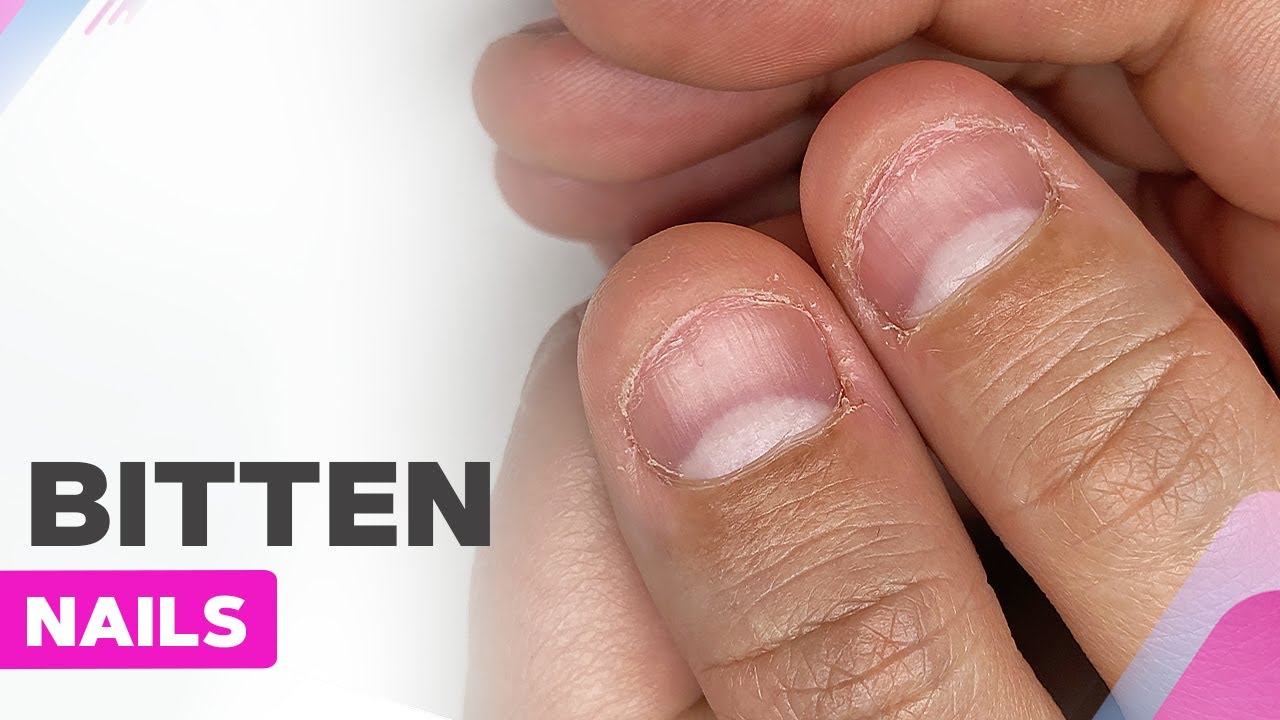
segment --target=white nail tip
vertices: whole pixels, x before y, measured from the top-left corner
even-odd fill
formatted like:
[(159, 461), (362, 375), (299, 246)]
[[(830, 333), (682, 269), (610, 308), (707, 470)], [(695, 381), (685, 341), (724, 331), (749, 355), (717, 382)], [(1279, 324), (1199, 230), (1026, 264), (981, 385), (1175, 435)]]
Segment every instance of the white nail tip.
[(831, 403), (808, 398), (780, 397), (769, 397), (735, 407), (710, 425), (703, 433), (697, 444), (676, 470), (685, 477), (708, 479), (719, 477), (738, 470), (763, 456), (786, 441), (817, 427), (827, 420), (833, 411)]
[(909, 310), (910, 317), (919, 318), (938, 306), (967, 282), (992, 264), (1021, 238), (1043, 214), (1043, 207), (1018, 207), (991, 213), (974, 219), (934, 251), (923, 271), (915, 297)]

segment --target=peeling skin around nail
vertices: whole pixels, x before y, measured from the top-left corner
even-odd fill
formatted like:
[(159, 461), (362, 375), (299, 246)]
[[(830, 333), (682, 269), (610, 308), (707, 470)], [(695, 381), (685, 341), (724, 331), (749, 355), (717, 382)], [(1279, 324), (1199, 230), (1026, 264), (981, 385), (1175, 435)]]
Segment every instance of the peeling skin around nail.
[(882, 161), (873, 172), (860, 193), (851, 193), (847, 198), (849, 208), (846, 216), (844, 241), (838, 245), (839, 259), (833, 268), (846, 286), (852, 288), (861, 322), (882, 327), (901, 345), (927, 323), (927, 317), (913, 327), (905, 327), (891, 320), (867, 298), (858, 272), (864, 247), (864, 230), (893, 183), (911, 175), (940, 149), (950, 143), (997, 133), (1009, 135), (1019, 141), (1036, 161), (1047, 183), (1044, 210), (1019, 241), (984, 266), (995, 267), (1012, 254), (1063, 206), (1060, 197), (1061, 190), (1077, 186), (1056, 169), (1050, 144), (1051, 131), (1047, 123), (1043, 125), (1041, 138), (1026, 123), (1010, 123), (986, 116), (953, 116), (927, 125), (902, 143), (900, 150)]
[[(852, 400), (851, 362), (832, 354), (829, 337), (834, 328), (828, 323), (819, 321), (815, 303), (801, 303), (786, 295), (754, 288), (738, 288), (698, 305), (666, 326), (649, 353), (645, 354), (631, 369), (622, 384), (617, 406), (624, 421), (629, 454), (654, 470), (663, 481), (692, 488), (707, 488), (719, 486), (775, 458), (780, 450), (804, 444), (825, 434), (845, 416), (864, 406), (865, 402)], [(786, 307), (803, 313), (816, 327), (835, 372), (839, 393), (825, 420), (806, 431), (783, 436), (774, 446), (743, 467), (716, 478), (691, 480), (684, 474), (654, 458), (636, 439), (632, 425), (632, 413), (642, 399), (642, 388), (638, 380), (642, 371), (662, 363), (664, 357), (679, 349), (683, 343), (682, 332), (709, 312), (723, 312), (737, 307), (772, 305)]]

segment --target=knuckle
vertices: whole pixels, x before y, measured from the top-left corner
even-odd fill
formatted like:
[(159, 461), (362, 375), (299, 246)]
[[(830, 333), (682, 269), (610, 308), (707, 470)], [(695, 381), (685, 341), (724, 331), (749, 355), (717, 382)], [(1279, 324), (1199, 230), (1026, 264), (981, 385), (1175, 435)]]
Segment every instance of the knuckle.
[(700, 673), (705, 685), (714, 685), (733, 707), (716, 706), (725, 717), (771, 717), (812, 720), (874, 718), (906, 716), (952, 717), (944, 709), (954, 704), (956, 693), (940, 692), (958, 676), (957, 670), (973, 639), (967, 617), (972, 611), (972, 593), (945, 579), (922, 579), (878, 587), (868, 595), (841, 603), (823, 616), (791, 627), (784, 638), (736, 658), (718, 664)]
[(954, 690), (958, 679), (973, 684), (972, 675), (963, 671), (984, 619), (996, 615), (995, 600), (975, 559), (954, 545), (951, 527), (935, 526), (916, 503), (899, 501), (901, 482), (867, 473), (860, 463), (834, 461), (826, 440), (790, 454), (786, 463), (743, 484), (726, 486), (727, 496), (709, 535), (738, 539), (732, 543), (710, 541), (701, 567), (721, 568), (704, 603), (730, 624), (720, 634), (713, 662), (695, 670), (719, 717), (769, 717), (790, 720), (849, 720), (903, 716), (953, 717), (960, 699), (973, 694)]
[(1238, 435), (1237, 418), (1229, 399), (1234, 389), (1221, 379), (1232, 377), (1222, 358), (1202, 352), (1210, 318), (1195, 310), (1156, 329), (1133, 333), (1117, 318), (1087, 325), (1044, 367), (1036, 370), (1035, 379), (1003, 409), (1005, 423), (993, 423), (992, 428), (1014, 423), (1033, 432), (1006, 432), (993, 471), (1011, 479), (1011, 512), (1048, 512), (1072, 519), (1074, 533), (1083, 541), (1108, 531), (1127, 537), (1169, 537), (1171, 533), (1197, 533), (1213, 525), (1205, 515), (1220, 510), (1216, 501), (1239, 461), (1239, 449), (1229, 446)]
[(962, 705), (977, 692), (976, 660), (991, 638), (990, 619), (999, 616), (994, 597), (970, 546), (956, 542), (960, 528), (952, 515), (933, 512), (917, 497), (904, 497), (903, 474), (928, 467), (924, 458), (890, 468), (861, 461), (860, 452), (883, 452), (883, 447), (848, 448), (845, 435), (829, 433), (789, 449), (744, 481), (720, 486), (694, 522), (680, 522), (681, 527), (698, 527), (689, 578), (681, 584), (697, 595), (689, 600), (722, 620), (714, 632), (695, 628), (710, 649), (693, 668), (718, 717), (793, 720), (849, 720), (896, 717), (964, 717)]

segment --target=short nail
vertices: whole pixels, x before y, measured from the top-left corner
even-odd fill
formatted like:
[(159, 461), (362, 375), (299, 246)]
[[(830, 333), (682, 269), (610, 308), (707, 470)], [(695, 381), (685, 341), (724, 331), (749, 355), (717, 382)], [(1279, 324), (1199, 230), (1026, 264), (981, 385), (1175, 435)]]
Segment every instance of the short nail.
[(840, 402), (841, 388), (820, 329), (808, 313), (784, 302), (748, 297), (729, 297), (703, 304), (674, 325), (641, 362), (626, 404), (633, 440), (652, 462), (690, 481), (717, 478), (741, 469), (779, 446), (826, 423)]
[(554, 35), (567, 32), (567, 28), (558, 16), (534, 22), (524, 26), (518, 31), (518, 34), (535, 35)]
[(1003, 256), (1045, 214), (1049, 184), (1039, 162), (1023, 138), (1002, 129), (928, 131), (907, 144), (874, 184), (855, 231), (861, 236), (859, 278), (863, 292), (893, 322), (904, 327), (912, 326)]

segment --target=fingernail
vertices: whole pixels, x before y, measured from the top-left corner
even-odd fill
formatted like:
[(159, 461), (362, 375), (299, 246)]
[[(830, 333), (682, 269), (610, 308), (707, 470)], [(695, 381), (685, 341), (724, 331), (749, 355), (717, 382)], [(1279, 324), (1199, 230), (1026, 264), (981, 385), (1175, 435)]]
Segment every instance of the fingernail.
[(783, 302), (734, 296), (706, 303), (675, 324), (646, 356), (637, 371), (627, 406), (633, 440), (652, 462), (688, 480), (719, 478), (742, 468), (789, 441), (826, 423), (838, 406), (842, 390), (820, 331), (810, 314)]
[(1047, 180), (1038, 160), (1022, 138), (1001, 129), (928, 131), (906, 145), (872, 188), (858, 230), (862, 242), (858, 276), (864, 293), (893, 323), (909, 328), (989, 267), (1014, 246), (1043, 214), (1049, 197)]
[(534, 22), (524, 26), (517, 31), (517, 34), (538, 35), (553, 35), (567, 32), (567, 28), (558, 16)]

